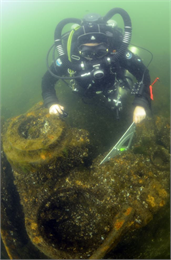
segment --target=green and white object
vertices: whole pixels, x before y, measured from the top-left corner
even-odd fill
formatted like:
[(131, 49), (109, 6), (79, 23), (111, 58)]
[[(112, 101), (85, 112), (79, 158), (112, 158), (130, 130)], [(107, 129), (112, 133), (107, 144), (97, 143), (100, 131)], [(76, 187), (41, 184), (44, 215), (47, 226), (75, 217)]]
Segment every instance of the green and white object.
[(136, 124), (133, 122), (126, 131), (123, 135), (115, 145), (105, 157), (100, 163), (100, 165), (107, 161), (108, 161), (112, 158), (119, 154), (120, 152), (128, 150), (130, 147), (132, 140), (133, 137), (136, 129)]

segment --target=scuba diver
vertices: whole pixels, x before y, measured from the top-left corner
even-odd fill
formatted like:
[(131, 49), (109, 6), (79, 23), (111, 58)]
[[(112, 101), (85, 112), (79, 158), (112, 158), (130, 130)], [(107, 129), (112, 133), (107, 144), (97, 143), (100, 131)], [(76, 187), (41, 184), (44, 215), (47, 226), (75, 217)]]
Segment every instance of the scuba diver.
[[(42, 79), (42, 95), (45, 107), (49, 108), (49, 113), (58, 115), (66, 116), (67, 114), (56, 95), (55, 86), (56, 82), (60, 79), (68, 84), (65, 80), (69, 80), (71, 89), (76, 92), (82, 90), (84, 94), (89, 96), (101, 93), (111, 103), (113, 108), (116, 109), (117, 118), (119, 118), (119, 112), (122, 108), (122, 94), (129, 89), (135, 97), (133, 103), (134, 107), (133, 118), (133, 122), (140, 123), (146, 116), (147, 109), (151, 107), (150, 90), (149, 91), (150, 81), (149, 71), (143, 63), (140, 57), (136, 55), (128, 49), (130, 43), (132, 30), (131, 20), (127, 12), (120, 8), (113, 8), (103, 17), (98, 14), (92, 13), (86, 15), (82, 20), (74, 18), (63, 19), (56, 27), (54, 35), (54, 43), (49, 50), (47, 56), (46, 61), (48, 69)], [(116, 22), (110, 19), (116, 14), (120, 14), (124, 22), (124, 32), (118, 27)], [(70, 23), (73, 23), (72, 30), (61, 35), (63, 28)], [(49, 67), (48, 59), (53, 48), (53, 62)], [(126, 75), (131, 75), (136, 79), (135, 83), (131, 77)]]

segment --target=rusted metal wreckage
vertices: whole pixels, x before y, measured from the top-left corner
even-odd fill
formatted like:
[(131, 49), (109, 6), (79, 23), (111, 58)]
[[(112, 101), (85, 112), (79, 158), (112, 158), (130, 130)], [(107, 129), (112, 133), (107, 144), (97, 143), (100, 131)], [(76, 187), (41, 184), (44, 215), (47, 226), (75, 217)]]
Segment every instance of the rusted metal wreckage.
[(69, 259), (78, 259), (82, 258), (99, 259), (103, 258), (114, 249), (124, 236), (147, 225), (152, 220), (154, 215), (162, 210), (169, 201), (169, 130), (170, 126), (167, 119), (157, 118), (153, 120), (147, 120), (137, 126), (132, 148), (128, 151), (122, 153), (104, 164), (98, 165), (105, 155), (99, 155), (88, 168), (84, 165), (84, 160), (88, 155), (89, 139), (87, 130), (70, 128), (61, 118), (49, 115), (40, 102), (25, 114), (18, 116), (7, 121), (4, 125), (2, 136), (2, 209), (2, 222), (1, 237), (9, 258), (26, 258), (27, 253), (30, 259), (35, 251), (36, 258)]

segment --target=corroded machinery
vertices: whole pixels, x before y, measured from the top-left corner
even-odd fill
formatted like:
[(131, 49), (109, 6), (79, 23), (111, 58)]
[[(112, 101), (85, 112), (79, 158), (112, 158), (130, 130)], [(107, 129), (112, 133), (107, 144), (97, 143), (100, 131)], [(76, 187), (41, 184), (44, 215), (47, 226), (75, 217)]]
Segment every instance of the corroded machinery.
[(88, 155), (88, 147), (89, 143), (88, 134), (85, 130), (69, 128), (61, 118), (47, 114), (47, 110), (38, 104), (25, 114), (11, 120), (4, 126), (3, 141), (3, 148), (7, 158), (11, 165), (13, 170), (14, 182), (18, 191), (24, 214), (25, 227), (29, 238), (39, 251), (44, 253), (47, 257), (55, 259), (76, 259), (81, 258), (100, 259), (106, 256), (122, 239), (124, 234), (128, 234), (145, 226), (152, 220), (154, 215), (164, 207), (169, 199), (169, 127), (168, 120), (158, 118), (154, 121), (148, 120), (137, 127), (132, 149), (119, 155), (102, 165), (99, 164), (104, 155), (99, 155), (92, 163), (90, 167), (85, 167), (85, 159)]

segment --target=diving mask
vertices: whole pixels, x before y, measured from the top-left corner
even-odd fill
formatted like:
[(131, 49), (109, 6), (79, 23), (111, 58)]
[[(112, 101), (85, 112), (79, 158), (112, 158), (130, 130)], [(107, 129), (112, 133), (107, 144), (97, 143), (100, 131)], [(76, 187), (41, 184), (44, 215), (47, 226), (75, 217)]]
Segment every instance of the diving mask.
[(78, 49), (80, 56), (81, 56), (89, 60), (98, 59), (104, 57), (109, 51), (107, 44), (102, 42), (103, 43), (101, 43), (97, 45), (88, 45), (82, 44)]

